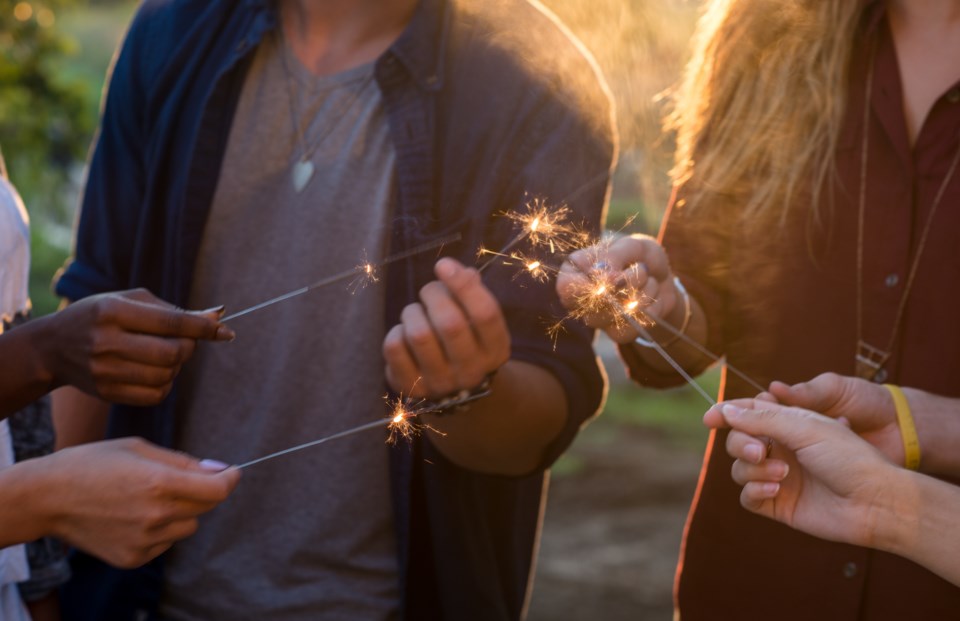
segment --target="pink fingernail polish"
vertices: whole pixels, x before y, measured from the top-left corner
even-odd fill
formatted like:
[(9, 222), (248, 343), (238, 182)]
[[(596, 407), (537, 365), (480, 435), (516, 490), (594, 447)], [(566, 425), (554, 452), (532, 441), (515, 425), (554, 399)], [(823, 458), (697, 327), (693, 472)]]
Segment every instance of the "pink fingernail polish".
[(229, 465), (224, 463), (217, 460), (209, 459), (203, 459), (198, 464), (202, 469), (207, 470), (213, 472), (220, 472), (229, 468)]

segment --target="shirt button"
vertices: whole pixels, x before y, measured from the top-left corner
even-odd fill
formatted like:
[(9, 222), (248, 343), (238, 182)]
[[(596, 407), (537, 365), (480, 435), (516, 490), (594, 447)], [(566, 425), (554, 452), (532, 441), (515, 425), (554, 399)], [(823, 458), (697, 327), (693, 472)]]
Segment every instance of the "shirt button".
[(884, 283), (888, 288), (892, 288), (896, 286), (899, 282), (899, 276), (895, 273), (890, 273), (885, 279)]
[(888, 379), (888, 373), (886, 369), (882, 368), (875, 373), (873, 380), (875, 383), (882, 384)]
[(849, 579), (853, 578), (857, 575), (858, 571), (858, 565), (854, 562), (847, 562), (843, 567), (843, 576)]
[(946, 93), (946, 98), (949, 103), (956, 103), (960, 102), (960, 88), (954, 88)]

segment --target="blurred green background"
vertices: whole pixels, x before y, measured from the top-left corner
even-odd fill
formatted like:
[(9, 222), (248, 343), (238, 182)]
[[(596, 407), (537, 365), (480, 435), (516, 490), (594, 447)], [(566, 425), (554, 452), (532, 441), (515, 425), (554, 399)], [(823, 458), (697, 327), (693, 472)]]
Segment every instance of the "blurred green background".
[[(137, 5), (129, 0), (61, 0), (23, 1), (0, 0), (0, 142), (13, 180), (21, 192), (31, 215), (33, 233), (31, 293), (37, 315), (53, 311), (58, 303), (50, 290), (51, 278), (69, 253), (72, 229), (86, 155), (96, 127), (102, 89), (111, 58)], [(606, 75), (617, 103), (622, 157), (616, 176), (608, 223), (609, 228), (637, 232), (655, 233), (669, 193), (668, 171), (672, 142), (661, 136), (660, 122), (664, 112), (663, 94), (680, 75), (699, 3), (691, 0), (543, 0), (584, 42)], [(683, 446), (702, 448), (706, 434), (699, 421), (706, 404), (689, 388), (666, 391), (645, 390), (626, 381), (614, 368), (612, 347), (606, 343), (599, 350), (611, 368), (614, 380), (603, 418), (612, 423), (649, 426), (660, 429)], [(581, 442), (603, 441), (607, 432), (602, 425), (592, 425)], [(700, 380), (713, 392), (719, 379), (715, 370)], [(579, 467), (572, 456), (558, 466), (558, 475)]]

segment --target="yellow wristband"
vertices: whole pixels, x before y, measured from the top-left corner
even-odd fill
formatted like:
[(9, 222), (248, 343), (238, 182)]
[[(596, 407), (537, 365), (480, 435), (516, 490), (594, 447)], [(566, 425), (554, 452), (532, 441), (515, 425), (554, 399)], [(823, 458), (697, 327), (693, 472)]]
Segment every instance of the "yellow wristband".
[(920, 445), (913, 417), (908, 402), (901, 389), (897, 386), (889, 384), (884, 384), (893, 398), (897, 419), (901, 434), (905, 453), (905, 467), (915, 471), (919, 470), (921, 455)]

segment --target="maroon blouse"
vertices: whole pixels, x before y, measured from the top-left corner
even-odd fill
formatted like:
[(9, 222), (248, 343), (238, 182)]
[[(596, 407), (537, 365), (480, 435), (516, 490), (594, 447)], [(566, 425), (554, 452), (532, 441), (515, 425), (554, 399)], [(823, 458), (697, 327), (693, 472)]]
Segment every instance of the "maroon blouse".
[[(797, 208), (782, 237), (772, 229), (761, 239), (733, 226), (736, 216), (711, 213), (721, 244), (704, 244), (702, 227), (694, 232), (683, 210), (670, 206), (661, 235), (675, 271), (707, 312), (710, 350), (724, 353), (730, 363), (764, 385), (775, 379), (793, 383), (830, 371), (853, 376), (856, 344), (856, 241), (867, 49), (876, 41), (875, 73), (871, 95), (864, 259), (864, 341), (886, 348), (922, 229), (935, 195), (960, 144), (960, 85), (949, 90), (936, 101), (911, 150), (907, 133), (896, 52), (887, 22), (881, 15), (862, 42), (854, 66), (847, 117), (837, 155), (838, 180), (824, 194), (821, 228), (810, 225), (809, 212)], [(683, 621), (741, 619), (844, 621), (960, 618), (960, 590), (910, 561), (881, 552), (823, 541), (748, 512), (739, 506), (740, 489), (731, 478), (724, 431), (712, 433), (684, 539), (677, 581), (677, 599)], [(891, 357), (879, 380), (960, 397), (960, 287), (960, 223), (960, 170), (947, 187), (927, 241)], [(621, 351), (633, 378), (641, 383), (664, 386), (680, 384), (681, 378), (649, 368), (627, 347)], [(721, 398), (752, 396), (757, 392), (731, 373), (724, 373)], [(717, 273), (705, 267), (718, 258), (730, 267)], [(709, 256), (720, 247), (726, 256)]]

